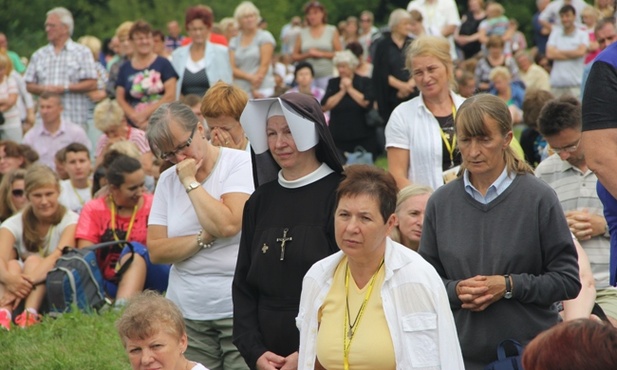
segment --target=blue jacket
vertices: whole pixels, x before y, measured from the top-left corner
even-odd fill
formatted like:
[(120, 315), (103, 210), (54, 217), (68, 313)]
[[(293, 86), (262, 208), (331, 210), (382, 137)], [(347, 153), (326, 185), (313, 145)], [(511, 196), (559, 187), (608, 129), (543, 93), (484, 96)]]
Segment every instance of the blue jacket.
[[(205, 50), (206, 65), (205, 68), (209, 83), (212, 85), (220, 80), (227, 83), (232, 83), (233, 79), (228, 50), (226, 46), (212, 43), (207, 40)], [(172, 55), (172, 64), (179, 77), (176, 87), (176, 99), (179, 99), (183, 80), (183, 76), (190, 53), (190, 48), (191, 44), (175, 49)]]

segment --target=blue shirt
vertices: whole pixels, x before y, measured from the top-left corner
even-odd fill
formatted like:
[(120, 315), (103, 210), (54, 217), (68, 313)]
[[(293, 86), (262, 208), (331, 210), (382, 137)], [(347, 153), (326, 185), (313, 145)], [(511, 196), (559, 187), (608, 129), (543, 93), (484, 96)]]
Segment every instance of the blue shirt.
[(509, 175), (506, 166), (500, 176), (489, 187), (486, 193), (486, 195), (482, 195), (471, 183), (469, 179), (469, 171), (465, 170), (463, 178), (464, 182), (465, 191), (475, 200), (483, 204), (487, 204), (494, 200), (508, 188), (512, 183), (515, 177), (515, 174)]
[(610, 286), (616, 286), (617, 280), (617, 201), (599, 181), (597, 181), (596, 189), (598, 196), (603, 204), (604, 208), (604, 214), (610, 233), (610, 259), (609, 263), (610, 281)]

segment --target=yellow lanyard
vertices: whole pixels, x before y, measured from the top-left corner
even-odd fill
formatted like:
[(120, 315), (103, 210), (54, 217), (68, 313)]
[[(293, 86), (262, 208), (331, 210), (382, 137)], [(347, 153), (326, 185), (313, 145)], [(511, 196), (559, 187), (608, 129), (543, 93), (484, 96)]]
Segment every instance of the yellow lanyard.
[(373, 275), (369, 283), (369, 285), (362, 304), (353, 325), (349, 325), (350, 318), (348, 297), (349, 293), (349, 282), (350, 272), (348, 264), (346, 266), (345, 285), (346, 291), (346, 302), (347, 310), (345, 311), (344, 328), (343, 336), (344, 340), (344, 369), (349, 370), (349, 356), (350, 346), (356, 331), (358, 327), (373, 289), (375, 280), (378, 273), (384, 263), (383, 259), (377, 270)]
[(41, 257), (45, 257), (49, 250), (51, 242), (51, 239), (55, 225), (51, 225), (49, 228), (44, 241), (46, 247), (39, 249), (39, 254)]
[[(445, 146), (449, 154), (451, 162), (451, 167), (455, 166), (454, 165), (454, 151), (456, 148), (456, 141), (457, 141), (455, 132), (453, 135), (452, 143), (450, 143), (446, 135), (440, 125), (440, 133)], [(454, 104), (452, 106), (452, 117), (454, 121), (456, 113), (456, 108)]]
[[(73, 185), (71, 182), (71, 186), (80, 203), (81, 206), (83, 206), (85, 202), (77, 191), (77, 190)], [(90, 183), (88, 180), (88, 186), (90, 189)], [(113, 201), (112, 202), (113, 204)]]
[[(110, 195), (111, 205), (111, 223), (112, 233), (115, 240), (118, 241), (120, 240), (116, 233), (116, 206), (113, 200)], [(138, 207), (137, 203), (134, 207), (133, 211), (126, 234), (124, 240), (130, 240), (129, 238), (133, 227)]]

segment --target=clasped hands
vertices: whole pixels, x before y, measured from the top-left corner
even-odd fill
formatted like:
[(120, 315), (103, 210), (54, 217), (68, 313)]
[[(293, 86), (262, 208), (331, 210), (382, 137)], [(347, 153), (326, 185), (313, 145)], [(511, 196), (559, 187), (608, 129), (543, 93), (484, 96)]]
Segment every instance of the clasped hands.
[(27, 297), (35, 286), (32, 279), (28, 276), (24, 274), (10, 274), (7, 278), (5, 284), (5, 292), (0, 302), (0, 306), (4, 306), (11, 305), (13, 309), (17, 308), (20, 302)]
[(587, 240), (592, 238), (592, 237), (604, 234), (607, 224), (604, 218), (600, 215), (590, 213), (586, 208), (582, 210), (568, 211), (565, 214), (570, 230), (578, 240)]
[(476, 312), (479, 312), (484, 310), (493, 303), (503, 298), (506, 288), (505, 283), (505, 279), (503, 275), (498, 275), (486, 276), (478, 275), (474, 277), (459, 281), (456, 287), (456, 292), (458, 297), (462, 303), (461, 308)]
[(298, 352), (295, 352), (286, 357), (279, 356), (272, 352), (268, 351), (257, 359), (256, 368), (259, 370), (296, 370), (298, 367)]

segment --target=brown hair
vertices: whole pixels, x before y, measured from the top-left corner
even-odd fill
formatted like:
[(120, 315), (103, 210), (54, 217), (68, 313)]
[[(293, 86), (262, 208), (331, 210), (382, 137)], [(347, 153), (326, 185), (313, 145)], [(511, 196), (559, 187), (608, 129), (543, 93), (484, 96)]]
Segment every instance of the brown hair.
[(522, 362), (525, 370), (577, 370), (581, 369), (610, 370), (617, 368), (617, 329), (609, 324), (604, 324), (588, 319), (580, 319), (561, 323), (541, 333), (527, 345), (523, 354)]
[(130, 299), (122, 315), (116, 322), (116, 327), (122, 343), (126, 346), (127, 339), (145, 339), (150, 337), (161, 331), (177, 336), (179, 338), (186, 334), (186, 328), (182, 314), (176, 305), (170, 300), (162, 296), (156, 292), (147, 290)]
[(361, 195), (366, 195), (376, 200), (378, 204), (384, 224), (395, 211), (396, 207), (398, 189), (395, 181), (392, 175), (382, 169), (373, 166), (365, 165), (352, 165), (347, 167), (344, 172), (344, 178), (338, 186), (336, 194), (336, 203), (337, 207), (341, 198), (346, 197), (353, 197)]
[[(60, 181), (58, 175), (46, 165), (34, 164), (27, 171), (25, 175), (25, 190), (27, 195), (34, 191), (43, 187), (51, 186), (56, 188), (60, 193)], [(27, 251), (37, 253), (42, 249), (45, 241), (45, 237), (41, 237), (37, 229), (40, 221), (35, 215), (32, 207), (28, 204), (22, 213), (23, 231), (23, 243)], [(58, 203), (57, 209), (51, 220), (51, 225), (58, 225), (66, 213), (66, 209), (62, 204)]]
[(543, 107), (546, 103), (555, 97), (548, 91), (540, 89), (532, 89), (527, 91), (522, 105), (523, 117), (524, 123), (529, 127), (534, 129), (538, 129), (538, 120), (541, 111)]
[(504, 48), (505, 43), (501, 37), (496, 35), (491, 35), (493, 36), (489, 36), (489, 37), (486, 44), (486, 48), (498, 47), (499, 48)]
[(18, 169), (10, 172), (5, 175), (0, 183), (0, 222), (5, 220), (14, 214), (18, 211), (13, 203), (11, 199), (11, 192), (13, 184), (16, 180), (23, 180), (25, 176), (26, 170), (22, 169)]
[(201, 20), (206, 26), (206, 27), (211, 28), (214, 21), (214, 17), (211, 8), (203, 5), (197, 5), (188, 8), (185, 15), (185, 28), (188, 28), (188, 25), (193, 21), (197, 19)]
[[(490, 117), (496, 121), (498, 125), (500, 133), (504, 136), (512, 131), (512, 118), (509, 110), (506, 104), (499, 97), (489, 94), (478, 94), (467, 99), (460, 107), (456, 115), (455, 124), (457, 135), (471, 137), (486, 136), (488, 133), (485, 121), (486, 117)], [(533, 169), (522, 159), (517, 156), (510, 145), (504, 151), (504, 158), (507, 170), (509, 174), (513, 173), (520, 174), (528, 173), (533, 174)], [(464, 161), (460, 168), (465, 169)], [(458, 171), (461, 174), (465, 171)]]
[(131, 27), (129, 33), (129, 37), (131, 40), (134, 38), (135, 34), (139, 33), (152, 36), (151, 35), (153, 30), (150, 24), (144, 20), (137, 20)]

